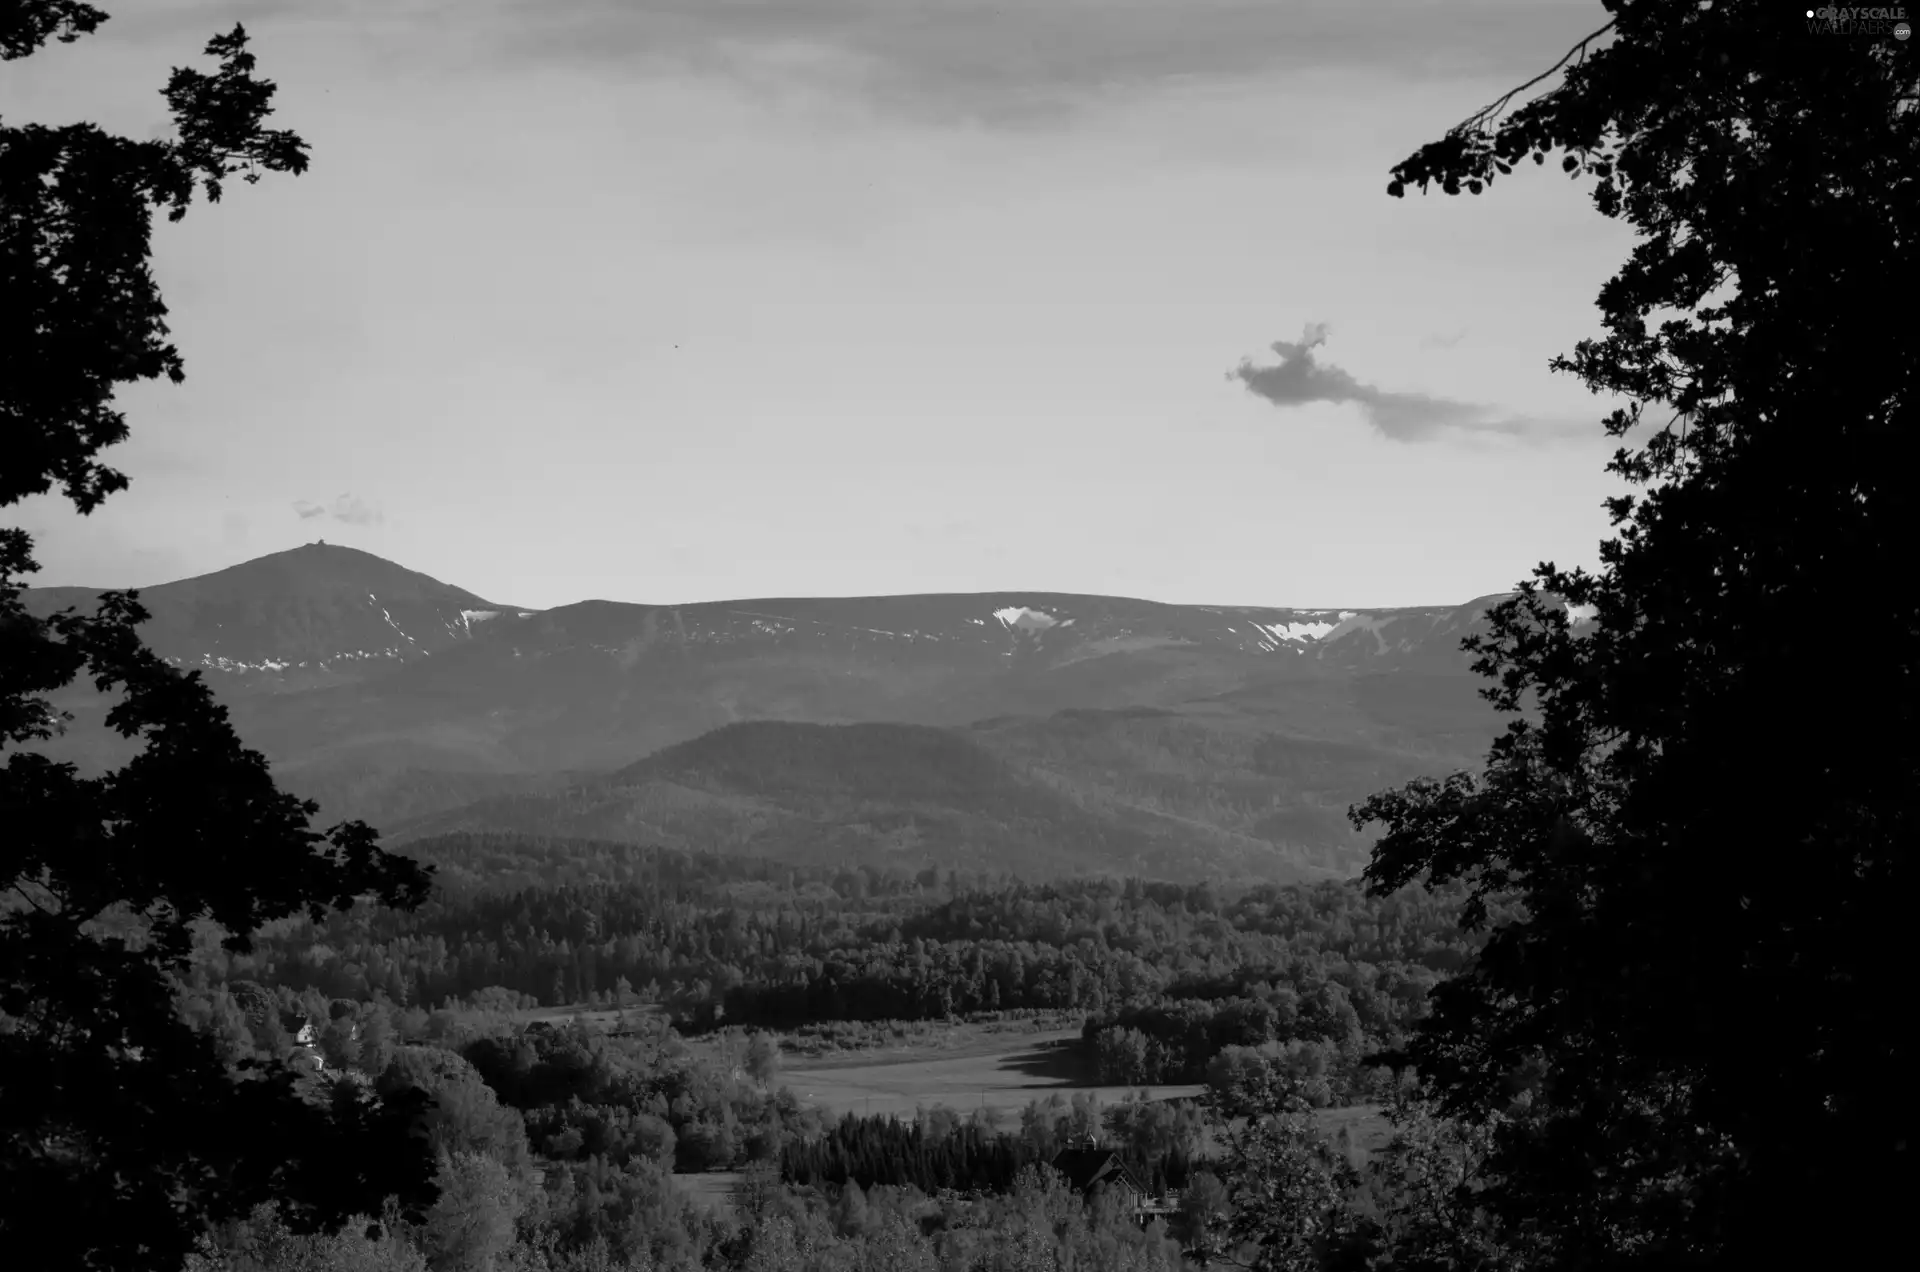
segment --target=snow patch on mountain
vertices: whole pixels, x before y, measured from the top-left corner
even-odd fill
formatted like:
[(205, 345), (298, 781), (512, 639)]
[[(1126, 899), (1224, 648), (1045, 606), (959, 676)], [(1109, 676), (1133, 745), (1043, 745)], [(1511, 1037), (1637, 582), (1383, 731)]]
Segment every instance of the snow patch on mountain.
[(1294, 621), (1289, 623), (1253, 624), (1256, 628), (1268, 634), (1278, 641), (1300, 643), (1319, 640), (1335, 629), (1336, 624), (1329, 622), (1304, 622)]
[(392, 618), (390, 613), (385, 607), (380, 605), (374, 594), (370, 592), (368, 596), (371, 603), (381, 610), (384, 619), (400, 636), (411, 642), (415, 639), (403, 631)]
[(1374, 616), (1352, 611), (1339, 611), (1340, 621), (1320, 638), (1322, 644), (1330, 644), (1361, 631), (1371, 632), (1375, 639), (1378, 652), (1384, 653), (1388, 647), (1381, 628), (1392, 619)]
[(240, 660), (236, 660), (217, 655), (204, 655), (201, 660), (202, 665), (212, 669), (230, 673), (239, 673), (252, 671), (278, 672), (296, 664), (287, 661), (270, 658), (251, 663)]
[(494, 610), (463, 610), (459, 611), (463, 620), (469, 627), (473, 624), (480, 623), (499, 616), (500, 611)]
[(1057, 625), (1059, 620), (1043, 612), (1024, 607), (1007, 607), (994, 612), (993, 616), (1009, 629), (1038, 630), (1043, 631)]
[[(277, 673), (291, 669), (302, 669), (315, 666), (325, 669), (344, 661), (396, 658), (404, 654), (400, 647), (388, 647), (384, 649), (340, 651), (316, 660), (294, 660), (266, 657), (254, 662), (210, 653), (202, 654), (194, 661), (196, 665), (212, 670), (232, 674), (259, 672)], [(188, 660), (170, 654), (165, 660), (173, 666), (188, 666)]]

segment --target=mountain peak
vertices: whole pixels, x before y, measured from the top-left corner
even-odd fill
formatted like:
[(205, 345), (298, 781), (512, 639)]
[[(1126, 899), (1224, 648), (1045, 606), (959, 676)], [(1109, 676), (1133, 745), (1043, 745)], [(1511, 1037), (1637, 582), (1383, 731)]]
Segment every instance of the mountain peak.
[[(476, 624), (504, 613), (522, 613), (360, 549), (318, 541), (245, 561), (211, 573), (139, 589), (139, 599), (151, 615), (141, 632), (150, 647), (174, 664), (230, 675), (249, 688), (277, 690), (315, 687), (361, 679), (372, 670), (436, 653), (471, 637)], [(70, 605), (86, 607), (99, 593), (91, 588), (29, 589), (25, 600), (31, 609), (44, 613)]]
[(143, 596), (188, 587), (204, 594), (254, 597), (323, 594), (342, 588), (384, 590), (399, 595), (438, 590), (463, 599), (475, 607), (490, 606), (484, 599), (366, 551), (322, 540), (252, 559), (213, 572), (143, 590)]

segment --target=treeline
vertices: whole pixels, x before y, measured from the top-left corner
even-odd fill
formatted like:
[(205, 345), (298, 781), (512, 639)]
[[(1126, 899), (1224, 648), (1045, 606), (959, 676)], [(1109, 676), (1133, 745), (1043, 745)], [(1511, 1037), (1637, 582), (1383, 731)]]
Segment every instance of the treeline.
[(1040, 1164), (1033, 1149), (1018, 1139), (972, 1121), (941, 1130), (888, 1117), (858, 1118), (849, 1113), (821, 1138), (785, 1145), (781, 1155), (782, 1178), (800, 1186), (828, 1184), (840, 1189), (851, 1180), (865, 1190), (877, 1185), (911, 1185), (928, 1194), (944, 1191), (1006, 1191), (1022, 1170)]
[(815, 1138), (787, 1143), (780, 1156), (782, 1179), (796, 1186), (912, 1187), (930, 1195), (946, 1191), (1007, 1193), (1024, 1173), (1049, 1165), (1062, 1149), (1094, 1138), (1119, 1154), (1137, 1179), (1157, 1196), (1185, 1188), (1195, 1168), (1193, 1156), (1200, 1141), (1201, 1114), (1195, 1105), (1129, 1100), (1104, 1112), (1084, 1093), (1073, 1102), (1056, 1097), (1030, 1105), (1018, 1131), (999, 1131), (977, 1114), (964, 1119), (949, 1109), (922, 1110), (914, 1120), (849, 1114)]

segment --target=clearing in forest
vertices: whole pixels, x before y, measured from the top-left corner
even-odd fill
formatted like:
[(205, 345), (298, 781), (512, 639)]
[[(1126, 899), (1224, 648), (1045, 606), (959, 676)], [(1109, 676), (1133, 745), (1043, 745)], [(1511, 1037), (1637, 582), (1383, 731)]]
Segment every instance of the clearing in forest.
[(1020, 1111), (1031, 1101), (1053, 1095), (1096, 1094), (1104, 1106), (1116, 1103), (1140, 1088), (1156, 1099), (1197, 1096), (1203, 1087), (1189, 1084), (1141, 1088), (1095, 1084), (1079, 1052), (1079, 1029), (1015, 1035), (982, 1034), (976, 1043), (859, 1052), (785, 1066), (777, 1081), (802, 1100), (833, 1113), (912, 1115), (917, 1108), (942, 1105), (964, 1115), (983, 1107), (1009, 1127), (1017, 1126)]

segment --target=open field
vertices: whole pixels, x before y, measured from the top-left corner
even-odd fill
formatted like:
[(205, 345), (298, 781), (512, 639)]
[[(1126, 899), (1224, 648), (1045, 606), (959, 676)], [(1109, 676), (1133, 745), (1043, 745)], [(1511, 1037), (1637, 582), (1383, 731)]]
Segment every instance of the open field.
[[(786, 1067), (778, 1080), (801, 1099), (835, 1113), (912, 1115), (916, 1108), (943, 1105), (963, 1114), (982, 1108), (1014, 1124), (1027, 1103), (1053, 1095), (1095, 1094), (1104, 1105), (1118, 1102), (1137, 1088), (1092, 1084), (1077, 1053), (1078, 1029), (1022, 1034), (982, 1034), (973, 1039), (942, 1039), (942, 1045), (873, 1050)], [(1195, 1084), (1150, 1088), (1149, 1096), (1159, 1099), (1195, 1096), (1203, 1089)]]
[(561, 1028), (578, 1018), (593, 1026), (610, 1029), (617, 1028), (622, 1016), (650, 1014), (659, 1011), (655, 1005), (636, 1005), (623, 1008), (592, 1007), (577, 1004), (561, 1006), (528, 1008), (512, 1012), (512, 1019), (522, 1023), (545, 1022)]
[(707, 1209), (725, 1212), (734, 1206), (734, 1193), (742, 1180), (742, 1173), (735, 1171), (713, 1171), (701, 1173), (676, 1173), (673, 1177), (675, 1185), (695, 1204)]
[[(1187, 1084), (1143, 1088), (1093, 1084), (1078, 1051), (1079, 1029), (1035, 1030), (1020, 1021), (914, 1027), (887, 1044), (803, 1057), (786, 1050), (776, 1083), (830, 1114), (912, 1115), (917, 1109), (944, 1106), (965, 1115), (983, 1107), (1006, 1129), (1016, 1128), (1021, 1110), (1032, 1100), (1090, 1092), (1106, 1107), (1144, 1089), (1153, 1100), (1199, 1096), (1204, 1086)], [(1315, 1120), (1330, 1138), (1344, 1128), (1361, 1159), (1380, 1151), (1393, 1132), (1379, 1105), (1322, 1109)], [(622, 1010), (573, 1006), (531, 1009), (515, 1014), (526, 1021), (543, 1020), (560, 1026), (577, 1016), (602, 1027), (616, 1027)], [(732, 1172), (676, 1176), (682, 1187), (705, 1205), (725, 1204), (739, 1177)], [(738, 1040), (692, 1039), (687, 1045), (714, 1061), (737, 1064)], [(645, 1013), (658, 1008), (638, 1007), (624, 1010)]]

